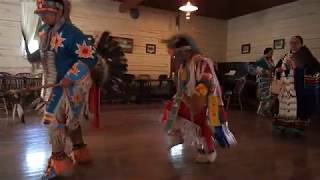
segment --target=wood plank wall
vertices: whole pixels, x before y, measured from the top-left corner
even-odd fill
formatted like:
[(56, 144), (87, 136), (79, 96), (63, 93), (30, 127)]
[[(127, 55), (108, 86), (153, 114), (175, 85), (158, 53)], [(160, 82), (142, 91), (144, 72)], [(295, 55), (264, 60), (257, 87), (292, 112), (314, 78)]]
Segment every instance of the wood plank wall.
[[(160, 41), (168, 38), (177, 32), (176, 23), (176, 13), (172, 12), (149, 8), (141, 7), (141, 15), (139, 19), (135, 20), (131, 19), (128, 13), (118, 13), (118, 6), (119, 4), (110, 0), (72, 0), (72, 11), (71, 16), (73, 23), (86, 33), (95, 35), (107, 30), (114, 34), (112, 35), (130, 38), (134, 38), (134, 50), (132, 54), (127, 54), (129, 62), (129, 73), (136, 74), (149, 74), (156, 77), (161, 74), (168, 74), (170, 70), (170, 59), (168, 55), (166, 45)], [(30, 71), (30, 66), (22, 55), (20, 26), (21, 20), (21, 6), (19, 0), (0, 0), (0, 12), (2, 15), (0, 19), (0, 71), (5, 71), (14, 73)], [(193, 16), (191, 21), (186, 21), (182, 15), (181, 20), (181, 31), (191, 34), (196, 40), (205, 53), (216, 59), (223, 60), (225, 55), (226, 41), (226, 22), (221, 21), (210, 18), (200, 17)], [(146, 44), (156, 44), (157, 48), (157, 54), (146, 54)], [(219, 41), (214, 41), (219, 37)]]
[[(305, 43), (311, 50), (318, 59), (320, 59), (320, 25), (319, 21), (320, 17), (320, 0), (301, 0), (296, 2), (275, 7), (266, 10), (235, 18), (228, 21), (227, 55), (226, 62), (243, 61), (255, 61), (258, 57), (262, 56), (264, 48), (273, 46), (273, 40), (285, 38), (287, 43), (292, 35), (300, 35), (305, 39)], [(241, 53), (241, 44), (251, 43), (251, 53), (243, 55)], [(286, 48), (283, 50), (275, 50), (275, 54), (274, 59), (277, 60), (288, 51), (288, 47), (286, 43)]]
[[(131, 19), (127, 13), (122, 14), (118, 12), (118, 3), (102, 0), (73, 0), (71, 17), (73, 22), (81, 28), (84, 32), (94, 34), (107, 30), (111, 31), (115, 35), (134, 39), (134, 50), (132, 54), (127, 54), (129, 62), (129, 73), (136, 74), (149, 74), (157, 77), (160, 74), (168, 74), (170, 70), (170, 59), (168, 55), (166, 46), (161, 41), (168, 38), (177, 32), (176, 23), (176, 13), (168, 11), (159, 10), (150, 8), (140, 7), (141, 15), (139, 19), (135, 20)], [(226, 21), (214, 20), (216, 19), (201, 17), (192, 17), (191, 21), (186, 21), (183, 15), (181, 18), (181, 31), (192, 35), (206, 54), (220, 60), (225, 60), (226, 38), (226, 29), (227, 25)], [(157, 48), (157, 55), (147, 54), (145, 48), (146, 44), (156, 44)]]
[(21, 46), (21, 41), (22, 39), (20, 27), (21, 19), (21, 9), (20, 0), (0, 0), (0, 15), (1, 13), (0, 22), (0, 71), (10, 72), (15, 73), (25, 71), (30, 71), (30, 66), (28, 62), (23, 58), (23, 52)]
[[(118, 3), (107, 1), (95, 0), (97, 1), (79, 0), (72, 1), (72, 9), (71, 18), (74, 24), (75, 24), (86, 33), (93, 34), (100, 34), (105, 30), (110, 31), (112, 35), (134, 39), (134, 46), (133, 53), (127, 55), (129, 66), (129, 73), (136, 74), (149, 74), (151, 75), (168, 74), (170, 61), (165, 44), (161, 43), (161, 40), (173, 34), (175, 27), (175, 21), (173, 13), (157, 10), (145, 8), (141, 8), (141, 17), (135, 20), (129, 17), (129, 13), (118, 13)], [(146, 44), (156, 44), (156, 54), (146, 54)]]
[[(300, 34), (305, 38), (306, 45), (311, 48), (315, 55), (320, 59), (320, 0), (300, 0), (300, 1), (284, 5), (225, 21), (202, 17), (192, 16), (191, 21), (186, 21), (183, 16), (180, 18), (181, 24), (180, 32), (185, 32), (193, 36), (204, 53), (216, 61), (224, 62), (239, 61), (253, 61), (262, 54), (264, 48), (272, 45), (274, 39), (286, 38), (287, 42), (291, 35)], [(160, 41), (169, 37), (177, 32), (175, 23), (176, 13), (167, 11), (141, 7), (141, 17), (136, 20), (131, 19), (127, 13), (123, 14), (118, 12), (118, 3), (108, 0), (72, 0), (72, 21), (86, 33), (95, 35), (107, 29), (117, 36), (133, 38), (135, 44), (133, 53), (127, 55), (129, 60), (129, 73), (136, 74), (150, 74), (156, 77), (160, 74), (169, 74), (170, 62), (165, 45)], [(0, 0), (0, 71), (19, 72), (26, 72), (30, 70), (30, 66), (23, 57), (21, 47), (21, 35), (20, 31), (21, 11), (20, 0)], [(245, 55), (241, 55), (240, 50), (241, 44), (252, 43), (252, 50), (251, 54)], [(157, 55), (145, 54), (145, 44), (156, 44), (157, 48)], [(274, 52), (276, 59), (288, 50), (278, 50)]]
[(196, 16), (191, 16), (191, 20), (186, 20), (184, 16), (182, 16), (180, 21), (181, 25), (180, 31), (190, 34), (196, 41), (202, 52), (207, 56), (211, 58), (215, 61), (224, 61), (226, 57), (227, 37), (227, 21), (223, 20), (219, 20), (211, 18)]

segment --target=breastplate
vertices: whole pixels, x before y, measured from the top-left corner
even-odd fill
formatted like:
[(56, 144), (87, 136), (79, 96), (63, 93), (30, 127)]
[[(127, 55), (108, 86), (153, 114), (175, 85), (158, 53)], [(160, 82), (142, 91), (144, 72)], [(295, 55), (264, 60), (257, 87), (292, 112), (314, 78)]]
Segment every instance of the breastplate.
[[(57, 83), (57, 73), (55, 63), (55, 53), (52, 51), (45, 51), (47, 52), (42, 52), (41, 55), (43, 66), (43, 74), (42, 85), (52, 85)], [(45, 88), (47, 89), (42, 89), (41, 93), (41, 97), (46, 101), (48, 101), (50, 97), (52, 90), (52, 88)]]

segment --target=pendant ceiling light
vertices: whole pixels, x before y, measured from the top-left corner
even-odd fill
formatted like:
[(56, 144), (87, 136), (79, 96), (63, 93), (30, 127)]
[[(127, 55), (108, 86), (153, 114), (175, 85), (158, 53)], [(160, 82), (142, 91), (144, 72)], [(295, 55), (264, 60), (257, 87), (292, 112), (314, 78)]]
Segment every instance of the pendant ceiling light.
[(179, 10), (185, 12), (186, 14), (186, 19), (188, 19), (189, 21), (192, 12), (194, 12), (198, 10), (198, 7), (194, 5), (188, 0), (186, 4), (182, 6), (179, 7)]

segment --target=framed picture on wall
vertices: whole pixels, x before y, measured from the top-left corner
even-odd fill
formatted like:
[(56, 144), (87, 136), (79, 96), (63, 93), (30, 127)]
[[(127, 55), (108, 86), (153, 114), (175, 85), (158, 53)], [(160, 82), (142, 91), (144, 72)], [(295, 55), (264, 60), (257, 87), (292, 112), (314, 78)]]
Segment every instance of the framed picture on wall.
[(249, 54), (251, 50), (251, 44), (243, 44), (241, 47), (241, 53), (244, 54)]
[(130, 38), (117, 37), (113, 36), (112, 39), (118, 42), (119, 42), (120, 47), (122, 47), (124, 52), (127, 53), (133, 53), (134, 40)]
[(285, 47), (285, 39), (276, 39), (275, 41), (274, 39), (273, 48), (276, 49), (284, 49)]
[(151, 54), (156, 54), (156, 45), (154, 44), (146, 44), (146, 53)]

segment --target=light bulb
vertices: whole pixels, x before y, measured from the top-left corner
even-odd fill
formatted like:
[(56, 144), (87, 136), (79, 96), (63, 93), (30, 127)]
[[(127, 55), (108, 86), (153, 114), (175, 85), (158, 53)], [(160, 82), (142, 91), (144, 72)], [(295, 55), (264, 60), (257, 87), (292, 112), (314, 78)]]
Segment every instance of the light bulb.
[(198, 7), (193, 5), (189, 0), (186, 4), (180, 7), (179, 8), (180, 11), (189, 12), (193, 12), (198, 10)]
[(188, 12), (186, 14), (186, 19), (189, 20), (190, 20), (191, 16), (191, 14), (192, 13)]

